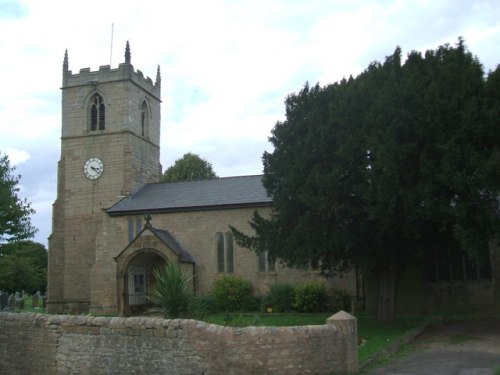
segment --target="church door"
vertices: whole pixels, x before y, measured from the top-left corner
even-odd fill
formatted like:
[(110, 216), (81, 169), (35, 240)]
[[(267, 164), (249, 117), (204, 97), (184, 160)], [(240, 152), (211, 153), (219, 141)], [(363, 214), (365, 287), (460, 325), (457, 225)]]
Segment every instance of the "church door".
[(145, 267), (130, 267), (128, 274), (128, 301), (130, 306), (136, 306), (145, 305), (147, 302), (146, 292), (147, 288), (147, 276)]

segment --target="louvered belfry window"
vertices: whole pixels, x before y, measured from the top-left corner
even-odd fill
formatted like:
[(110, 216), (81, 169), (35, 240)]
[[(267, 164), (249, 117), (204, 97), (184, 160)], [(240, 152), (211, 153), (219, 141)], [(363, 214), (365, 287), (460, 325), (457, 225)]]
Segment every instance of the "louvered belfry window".
[(90, 115), (91, 119), (90, 128), (91, 131), (100, 130), (105, 130), (105, 106), (102, 98), (99, 94), (95, 94), (92, 99), (91, 102)]

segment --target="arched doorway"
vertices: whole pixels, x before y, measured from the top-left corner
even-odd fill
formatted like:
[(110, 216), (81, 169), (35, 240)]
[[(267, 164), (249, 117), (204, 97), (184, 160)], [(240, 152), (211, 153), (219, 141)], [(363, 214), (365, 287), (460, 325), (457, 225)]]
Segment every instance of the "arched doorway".
[[(194, 275), (196, 262), (191, 255), (169, 231), (153, 228), (148, 221), (143, 230), (114, 258), (116, 262), (117, 292), (118, 312), (122, 315), (133, 315), (140, 314), (146, 311), (150, 305), (147, 296), (148, 290), (154, 283), (153, 271), (156, 267), (161, 266), (168, 262), (175, 262), (179, 264), (183, 272)], [(195, 284), (193, 279), (192, 286), (194, 292)]]
[(166, 260), (161, 253), (152, 249), (144, 249), (134, 254), (129, 263), (123, 275), (124, 291), (124, 311), (125, 315), (137, 315), (145, 313), (151, 306), (151, 304), (147, 297), (149, 289), (154, 283), (153, 269), (164, 264)]

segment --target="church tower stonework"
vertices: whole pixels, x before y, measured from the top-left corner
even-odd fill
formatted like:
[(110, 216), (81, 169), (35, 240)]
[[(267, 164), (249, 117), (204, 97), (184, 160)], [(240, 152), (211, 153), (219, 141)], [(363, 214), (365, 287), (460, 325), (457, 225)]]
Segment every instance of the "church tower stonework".
[(157, 182), (161, 174), (160, 154), (161, 80), (159, 66), (155, 82), (132, 66), (130, 48), (128, 41), (125, 52), (125, 61), (113, 70), (109, 65), (101, 66), (97, 72), (86, 68), (74, 74), (68, 68), (68, 53), (65, 53), (63, 66), (61, 156), (58, 165), (57, 198), (53, 205), (52, 233), (49, 239), (48, 291), (47, 310), (52, 313), (73, 312), (117, 312), (116, 276), (108, 271), (116, 268), (113, 252), (109, 250), (114, 245), (107, 242), (114, 237), (106, 234), (114, 229), (106, 210), (144, 183)]

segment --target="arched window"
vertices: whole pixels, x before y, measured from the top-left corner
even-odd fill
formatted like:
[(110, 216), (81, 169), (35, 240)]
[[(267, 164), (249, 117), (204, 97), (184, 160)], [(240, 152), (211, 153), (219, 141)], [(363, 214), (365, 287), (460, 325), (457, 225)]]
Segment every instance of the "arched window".
[(140, 116), (141, 130), (141, 136), (144, 137), (148, 138), (149, 136), (149, 112), (148, 107), (146, 101), (143, 101), (142, 105), (141, 106)]
[(134, 226), (134, 220), (130, 218), (127, 222), (128, 224), (128, 241), (129, 243), (141, 232), (142, 228), (142, 220), (138, 217), (135, 221), (135, 229)]
[(216, 233), (215, 238), (216, 245), (217, 263), (217, 271), (222, 274), (225, 270), (225, 263), (224, 250), (223, 237), (222, 233)]
[(265, 251), (258, 254), (257, 253), (258, 263), (258, 271), (261, 272), (275, 272), (276, 268), (275, 261), (271, 259), (270, 258), (267, 251)]
[(231, 232), (226, 232), (224, 238), (225, 251), (226, 259), (226, 272), (229, 273), (233, 273), (234, 271), (233, 249), (233, 237)]
[(104, 102), (102, 98), (99, 94), (95, 94), (92, 98), (90, 102), (90, 131), (101, 130), (105, 130), (105, 107)]
[(231, 232), (227, 232), (223, 235), (222, 233), (218, 232), (215, 236), (216, 249), (217, 263), (217, 272), (222, 273), (233, 273), (234, 271), (233, 239)]

